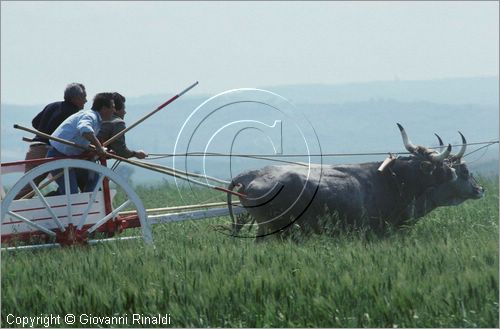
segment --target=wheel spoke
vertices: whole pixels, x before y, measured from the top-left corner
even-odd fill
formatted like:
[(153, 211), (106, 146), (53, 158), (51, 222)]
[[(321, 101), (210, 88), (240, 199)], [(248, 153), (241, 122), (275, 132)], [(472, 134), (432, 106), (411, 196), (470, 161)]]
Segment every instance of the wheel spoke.
[(38, 196), (41, 201), (42, 201), (55, 222), (61, 231), (64, 233), (65, 229), (58, 217), (54, 212), (48, 202), (34, 183), (32, 179), (29, 183), (33, 190)]
[(125, 202), (110, 213), (91, 227), (88, 231), (88, 233), (91, 233), (101, 226), (111, 218), (113, 217), (120, 211), (128, 205), (128, 204), (132, 201), (128, 200)]
[(45, 233), (52, 236), (56, 236), (56, 234), (52, 231), (36, 223), (35, 223), (28, 219), (11, 211), (7, 211), (9, 215), (18, 219), (25, 222), (29, 225), (44, 232)]
[(67, 202), (66, 207), (67, 205), (67, 212), (68, 224), (72, 222), (71, 199), (70, 179), (69, 174), (69, 169), (68, 167), (64, 167), (64, 175), (65, 193)]
[(99, 188), (103, 181), (105, 177), (102, 173), (101, 173), (98, 181), (92, 193), (90, 198), (89, 203), (84, 213), (83, 213), (77, 228), (79, 230), (82, 228), (86, 221), (88, 216), (88, 214), (91, 208), (94, 203), (98, 193)]

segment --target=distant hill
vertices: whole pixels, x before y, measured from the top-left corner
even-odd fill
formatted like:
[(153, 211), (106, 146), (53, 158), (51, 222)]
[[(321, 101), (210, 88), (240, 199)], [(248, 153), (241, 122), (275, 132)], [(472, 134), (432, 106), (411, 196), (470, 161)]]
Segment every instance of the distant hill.
[[(428, 146), (437, 145), (434, 132), (439, 133), (446, 143), (458, 144), (460, 140), (457, 130), (463, 132), (469, 142), (499, 140), (498, 78), (472, 78), (423, 81), (397, 81), (339, 85), (323, 85), (279, 86), (263, 88), (277, 93), (294, 103), (296, 111), (302, 114), (315, 130), (323, 153), (403, 152), (403, 148), (396, 121), (404, 125), (414, 143)], [(177, 135), (191, 113), (201, 104), (213, 95), (191, 95), (187, 94), (150, 118), (127, 134), (127, 143), (134, 149), (143, 149), (150, 153), (172, 153)], [(302, 140), (289, 132), (293, 126), (289, 118), (267, 113), (264, 106), (253, 104), (230, 107), (221, 115), (205, 120), (204, 124), (209, 126), (207, 131), (192, 140), (188, 151), (203, 151), (213, 132), (231, 120), (252, 119), (271, 124), (277, 119), (283, 120), (284, 153), (304, 152)], [(44, 106), (17, 106), (2, 103), (1, 110), (1, 162), (23, 159), (28, 145), (21, 141), (22, 136), (30, 135), (11, 128), (14, 123), (30, 126), (31, 120)], [(174, 95), (151, 95), (127, 98), (127, 122), (132, 123)], [(234, 145), (234, 152), (260, 154), (272, 151), (268, 140), (261, 135), (252, 135), (252, 131), (244, 131)], [(474, 169), (487, 174), (498, 174), (498, 144), (485, 151), (476, 152), (466, 159)], [(343, 163), (381, 160), (383, 156), (358, 156), (354, 157), (323, 157), (323, 163)], [(207, 162), (213, 172), (209, 174), (228, 178), (228, 167), (220, 163), (228, 160), (211, 159)], [(233, 173), (245, 168), (265, 165), (261, 160), (233, 159)], [(158, 181), (158, 174), (136, 169), (133, 178), (135, 182)], [(227, 143), (233, 136), (220, 135), (220, 139), (210, 146), (209, 151), (222, 151), (227, 153)], [(190, 162), (190, 170), (203, 172), (201, 158)], [(171, 159), (156, 161), (168, 165), (172, 165)], [(480, 146), (468, 148), (472, 151)], [(187, 125), (190, 130), (196, 127)], [(301, 121), (299, 125), (308, 123)]]
[(418, 80), (410, 81), (400, 80), (359, 83), (324, 85), (326, 84), (304, 85), (272, 86), (261, 88), (275, 92), (287, 98), (291, 101), (299, 103), (344, 103), (355, 102), (389, 100), (404, 102), (418, 102), (422, 101), (443, 104), (463, 104), (498, 105), (499, 99), (499, 77), (478, 77), (476, 78), (460, 78), (433, 80)]
[[(268, 86), (235, 86), (235, 88), (242, 87), (252, 87), (272, 91), (295, 103), (328, 103), (339, 104), (343, 103), (390, 100), (405, 102), (429, 102), (441, 104), (464, 104), (499, 105), (499, 77), (491, 77), (454, 78), (430, 80), (404, 80), (378, 81), (358, 83), (320, 84), (299, 84)], [(134, 105), (139, 104), (161, 104), (175, 93), (170, 94), (154, 94), (128, 98), (127, 102)], [(215, 95), (201, 94), (196, 94), (196, 90), (186, 96), (188, 98), (205, 100)]]

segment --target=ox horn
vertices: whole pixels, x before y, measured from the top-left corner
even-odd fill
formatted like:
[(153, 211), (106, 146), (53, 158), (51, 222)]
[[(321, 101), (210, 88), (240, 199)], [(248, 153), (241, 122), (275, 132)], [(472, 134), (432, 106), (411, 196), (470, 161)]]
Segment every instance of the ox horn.
[(439, 150), (442, 151), (445, 147), (443, 142), (440, 136), (436, 133), (434, 133), (437, 138), (439, 142)]
[[(408, 137), (403, 127), (398, 123), (397, 124), (401, 133), (405, 147), (410, 153), (414, 154), (416, 151), (418, 147), (411, 142)], [(432, 162), (441, 162), (449, 156), (451, 152), (451, 144), (448, 144), (448, 146), (445, 151), (444, 151), (440, 153), (438, 152), (429, 154), (429, 157)]]
[(458, 160), (462, 158), (465, 153), (467, 146), (467, 142), (465, 138), (461, 132), (459, 131), (457, 132), (460, 134), (462, 141), (462, 145), (460, 150), (456, 155), (452, 155), (453, 160)]
[(433, 162), (441, 162), (445, 160), (451, 153), (451, 144), (448, 144), (448, 146), (445, 151), (444, 151), (440, 153), (433, 153), (429, 154), (430, 160)]
[(404, 145), (407, 150), (411, 153), (415, 153), (417, 146), (412, 143), (409, 139), (404, 128), (403, 128), (401, 124), (397, 123), (397, 125), (401, 133)]

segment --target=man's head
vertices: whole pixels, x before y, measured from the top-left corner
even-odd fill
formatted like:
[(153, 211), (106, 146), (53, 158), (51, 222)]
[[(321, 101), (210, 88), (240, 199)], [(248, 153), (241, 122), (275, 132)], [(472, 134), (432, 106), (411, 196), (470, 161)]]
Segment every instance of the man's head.
[(64, 94), (64, 100), (71, 103), (76, 106), (79, 110), (83, 109), (84, 105), (87, 101), (86, 96), (86, 91), (84, 85), (80, 83), (71, 83), (66, 86), (66, 88)]
[(125, 104), (126, 98), (122, 95), (117, 92), (114, 92), (113, 94), (113, 98), (115, 105), (115, 114), (121, 118), (123, 119), (126, 113), (125, 108)]
[(115, 106), (113, 98), (113, 93), (106, 92), (104, 93), (99, 93), (95, 96), (93, 101), (92, 110), (100, 113), (102, 120), (107, 121), (111, 119), (113, 114), (115, 110)]

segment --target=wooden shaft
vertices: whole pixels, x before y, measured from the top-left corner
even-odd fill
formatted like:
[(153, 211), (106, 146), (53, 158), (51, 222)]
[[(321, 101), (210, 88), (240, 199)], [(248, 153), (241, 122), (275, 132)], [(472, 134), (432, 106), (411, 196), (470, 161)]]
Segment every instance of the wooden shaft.
[[(227, 203), (225, 202), (217, 202), (215, 203), (200, 204), (194, 205), (182, 206), (166, 207), (160, 208), (146, 209), (146, 213), (148, 214), (157, 213), (162, 212), (160, 213), (176, 211), (189, 210), (201, 208), (208, 208), (227, 205)], [(121, 212), (118, 214), (122, 216), (126, 215), (128, 215), (137, 214), (136, 210), (130, 210), (132, 211), (127, 211)], [(240, 203), (236, 201), (232, 205), (238, 204)]]
[[(202, 178), (219, 183), (228, 184), (231, 182), (227, 181), (213, 177), (189, 172), (185, 172), (177, 170), (173, 168), (152, 163), (147, 163), (149, 165), (154, 167), (172, 171), (176, 171), (188, 176)], [(143, 161), (134, 160), (134, 162), (138, 162), (146, 164), (146, 163), (142, 162)]]
[[(79, 144), (56, 137), (46, 134), (42, 132), (15, 124), (14, 128), (26, 131), (40, 136), (48, 139), (57, 141), (61, 143), (82, 149), (88, 151), (95, 151), (95, 147), (93, 145), (89, 145), (89, 147), (84, 146)], [(119, 160), (124, 162), (151, 170), (172, 175), (176, 173), (163, 169), (158, 169), (146, 164), (141, 163), (137, 163), (134, 161), (106, 152), (105, 151), (105, 155), (111, 158)]]
[(194, 87), (198, 84), (198, 80), (195, 83), (190, 86), (180, 93), (174, 96), (170, 99), (164, 103), (162, 104), (153, 111), (141, 118), (133, 124), (125, 129), (113, 136), (101, 145), (106, 146), (110, 144), (127, 132), (154, 114), (159, 111), (166, 106), (171, 103), (175, 100)]
[(88, 151), (95, 151), (95, 147), (93, 145), (85, 146), (76, 143), (63, 139), (46, 134), (37, 130), (21, 126), (17, 124), (14, 124), (13, 128), (18, 129), (35, 134), (42, 137), (62, 143), (71, 146), (82, 149)]
[[(54, 181), (59, 178), (63, 175), (63, 172), (62, 172), (52, 177), (52, 178), (45, 182), (41, 185), (39, 187), (40, 190), (44, 188)], [(32, 197), (35, 193), (35, 192), (33, 189), (32, 191), (21, 197), (20, 199), (27, 199)]]
[[(107, 157), (122, 161), (143, 168), (183, 179), (193, 183), (199, 185), (228, 193), (239, 196), (240, 197), (247, 197), (240, 193), (216, 186), (212, 186), (204, 183), (189, 179), (185, 174), (179, 171), (173, 169), (157, 168), (150, 165), (135, 161), (124, 158), (107, 152), (103, 152)], [(79, 144), (49, 135), (34, 129), (32, 129), (15, 124), (14, 123), (14, 128), (26, 131), (40, 136), (48, 139), (57, 141), (64, 144), (79, 148), (90, 151), (95, 151), (95, 147), (93, 145), (89, 145), (89, 147), (83, 146)]]
[(111, 157), (133, 165), (135, 165), (147, 169), (172, 176), (177, 177), (192, 183), (198, 185), (210, 188), (216, 190), (232, 194), (242, 198), (246, 198), (246, 195), (222, 187), (216, 186), (211, 186), (211, 185), (194, 180), (192, 180), (188, 177), (191, 173), (186, 174), (182, 172), (168, 167), (164, 168), (159, 168), (151, 165), (136, 161), (123, 158), (110, 154)]

